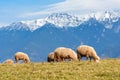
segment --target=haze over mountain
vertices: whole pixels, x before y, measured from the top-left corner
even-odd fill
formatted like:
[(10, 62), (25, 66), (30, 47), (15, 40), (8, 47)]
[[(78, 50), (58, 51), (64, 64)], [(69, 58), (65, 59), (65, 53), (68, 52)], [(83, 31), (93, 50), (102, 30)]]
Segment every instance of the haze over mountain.
[(0, 28), (0, 54), (1, 52), (0, 61), (6, 60), (4, 59), (9, 58), (14, 58), (14, 54), (19, 51), (27, 52), (30, 57), (31, 61), (46, 61), (48, 53), (52, 52), (55, 48), (60, 47), (68, 47), (74, 49), (75, 51), (77, 47), (82, 44), (89, 45), (94, 47), (98, 54), (101, 58), (111, 57), (115, 57), (114, 58), (120, 57), (119, 51), (120, 53), (120, 44), (119, 46), (120, 40), (120, 18), (119, 11), (107, 11), (103, 12), (100, 12), (83, 15), (72, 15), (65, 13), (54, 13), (47, 17), (43, 19), (39, 19), (35, 20), (27, 21), (16, 22), (6, 26)]

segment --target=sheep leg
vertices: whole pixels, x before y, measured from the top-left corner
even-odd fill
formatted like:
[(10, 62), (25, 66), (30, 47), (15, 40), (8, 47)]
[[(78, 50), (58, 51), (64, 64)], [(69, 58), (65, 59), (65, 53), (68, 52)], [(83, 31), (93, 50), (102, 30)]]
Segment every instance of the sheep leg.
[(90, 56), (90, 62), (92, 58)]
[(82, 57), (79, 53), (78, 57), (79, 61), (83, 58)]
[(72, 61), (73, 58), (72, 58), (69, 54), (67, 58), (70, 60), (68, 61)]
[(57, 56), (56, 60), (58, 61), (56, 62), (60, 62), (61, 60), (61, 58)]
[(86, 52), (86, 60), (88, 60), (89, 56), (88, 49)]
[(18, 58), (15, 58), (16, 63), (18, 63)]
[(59, 61), (58, 58), (59, 60), (58, 56), (54, 55), (54, 62), (59, 62)]
[(86, 60), (88, 60), (88, 57), (86, 57)]
[(63, 62), (64, 58), (60, 57), (59, 56), (59, 61), (62, 62)]
[(57, 56), (58, 62), (61, 62), (62, 61), (60, 56)]
[(47, 59), (48, 62), (50, 62), (49, 56)]
[(58, 61), (55, 56), (54, 58), (54, 62)]
[(63, 63), (64, 59), (64, 58), (62, 58), (61, 60)]
[(24, 59), (25, 63), (29, 63), (28, 59)]
[(16, 60), (16, 63), (18, 63), (18, 60)]
[(23, 59), (24, 63), (27, 63), (26, 59)]
[(59, 57), (58, 62), (61, 62), (61, 59)]

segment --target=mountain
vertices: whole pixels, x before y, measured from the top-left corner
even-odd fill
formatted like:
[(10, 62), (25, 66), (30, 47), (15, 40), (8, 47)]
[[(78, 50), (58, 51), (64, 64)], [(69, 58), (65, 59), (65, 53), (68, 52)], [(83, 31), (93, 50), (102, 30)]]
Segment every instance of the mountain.
[(98, 54), (101, 58), (112, 57), (117, 58), (120, 56), (119, 52), (120, 52), (119, 46), (120, 47), (119, 42), (120, 44), (120, 16), (118, 13), (120, 12), (110, 11), (112, 12), (107, 11), (103, 12), (100, 12), (83, 15), (79, 15), (75, 16), (65, 13), (54, 13), (44, 19), (40, 19), (29, 21), (25, 21), (17, 22), (13, 23), (8, 26), (0, 28), (0, 50), (1, 56), (0, 54), (0, 59), (1, 63), (4, 59), (10, 58), (14, 59), (14, 54), (19, 51), (27, 52), (30, 57), (31, 61), (37, 62), (38, 61), (46, 61), (46, 60), (48, 53), (52, 52), (55, 48), (60, 47), (68, 47), (74, 49), (72, 50), (76, 50), (77, 47), (82, 44), (89, 45), (94, 47)]

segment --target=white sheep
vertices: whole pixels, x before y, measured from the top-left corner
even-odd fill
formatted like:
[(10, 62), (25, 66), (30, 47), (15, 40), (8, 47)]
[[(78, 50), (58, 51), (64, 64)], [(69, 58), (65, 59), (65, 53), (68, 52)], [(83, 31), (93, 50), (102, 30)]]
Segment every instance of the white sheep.
[(25, 63), (29, 63), (30, 61), (30, 60), (27, 54), (22, 52), (18, 52), (14, 55), (16, 63), (18, 63), (19, 60), (23, 60)]
[(92, 59), (97, 62), (100, 60), (99, 56), (97, 55), (95, 49), (93, 47), (86, 45), (82, 45), (78, 47), (77, 50), (77, 55), (79, 60), (81, 60), (82, 57), (86, 57), (87, 60), (89, 57), (91, 62), (91, 58)]
[(12, 59), (8, 59), (6, 60), (2, 63), (9, 64), (14, 64), (14, 61)]
[(58, 47), (60, 48), (55, 49), (54, 54), (54, 61), (59, 61), (57, 62), (64, 61), (66, 59), (72, 60), (76, 60), (77, 62), (78, 58), (77, 60), (77, 55), (72, 49), (63, 47)]

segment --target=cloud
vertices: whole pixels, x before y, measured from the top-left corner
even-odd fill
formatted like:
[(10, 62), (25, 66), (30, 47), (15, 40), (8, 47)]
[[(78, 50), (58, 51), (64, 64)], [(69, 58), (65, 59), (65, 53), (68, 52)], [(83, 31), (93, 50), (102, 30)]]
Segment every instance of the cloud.
[(63, 12), (78, 13), (82, 13), (90, 11), (94, 11), (107, 10), (119, 10), (120, 8), (120, 1), (118, 0), (65, 0), (65, 1), (49, 5), (47, 5), (45, 9), (40, 11), (34, 12), (32, 12), (24, 14), (26, 16), (32, 16), (45, 15), (58, 12)]
[(0, 23), (0, 28), (4, 26), (7, 26), (9, 24), (1, 22)]

